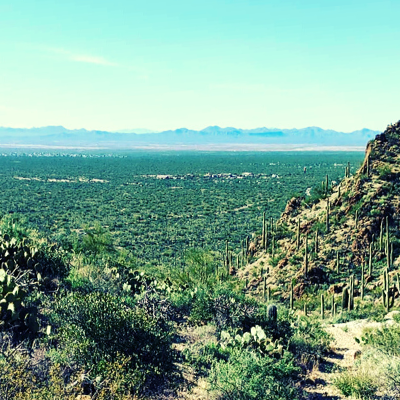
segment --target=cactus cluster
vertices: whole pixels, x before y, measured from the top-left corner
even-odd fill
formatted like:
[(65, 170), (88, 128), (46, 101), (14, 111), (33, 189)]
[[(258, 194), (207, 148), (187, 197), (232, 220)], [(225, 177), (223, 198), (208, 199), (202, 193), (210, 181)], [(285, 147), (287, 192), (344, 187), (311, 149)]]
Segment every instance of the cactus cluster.
[(2, 328), (7, 329), (11, 327), (15, 329), (26, 330), (27, 328), (30, 332), (35, 333), (39, 330), (39, 325), (37, 319), (37, 309), (33, 307), (27, 308), (24, 303), (28, 293), (22, 289), (16, 282), (15, 278), (6, 272), (5, 265), (3, 262), (0, 272), (0, 317)]
[(243, 335), (237, 334), (233, 337), (228, 331), (222, 331), (220, 344), (222, 348), (233, 347), (248, 347), (252, 348), (256, 350), (262, 354), (267, 355), (278, 358), (282, 356), (284, 352), (283, 347), (279, 342), (268, 337), (266, 335), (265, 331), (258, 325), (251, 328), (250, 332), (245, 332)]

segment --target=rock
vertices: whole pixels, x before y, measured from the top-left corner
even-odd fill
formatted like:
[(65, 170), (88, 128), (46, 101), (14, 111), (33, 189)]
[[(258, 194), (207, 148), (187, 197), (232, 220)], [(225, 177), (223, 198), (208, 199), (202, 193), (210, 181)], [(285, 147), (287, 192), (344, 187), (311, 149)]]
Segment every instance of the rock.
[(344, 359), (348, 361), (349, 362), (353, 363), (354, 361), (355, 360), (361, 357), (362, 354), (360, 350), (350, 349), (344, 353)]
[(342, 293), (343, 289), (346, 285), (346, 283), (339, 283), (337, 284), (331, 285), (328, 290), (328, 293), (331, 294), (335, 293), (336, 294)]
[(295, 299), (300, 299), (304, 293), (306, 286), (303, 282), (296, 284), (295, 287), (294, 286), (293, 291)]
[(276, 268), (279, 269), (280, 269), (286, 266), (288, 262), (288, 260), (285, 256), (285, 258), (281, 259), (278, 263)]
[(397, 316), (399, 319), (400, 315), (400, 311), (394, 310), (390, 312), (383, 318), (386, 320), (391, 320), (395, 319), (392, 317)]

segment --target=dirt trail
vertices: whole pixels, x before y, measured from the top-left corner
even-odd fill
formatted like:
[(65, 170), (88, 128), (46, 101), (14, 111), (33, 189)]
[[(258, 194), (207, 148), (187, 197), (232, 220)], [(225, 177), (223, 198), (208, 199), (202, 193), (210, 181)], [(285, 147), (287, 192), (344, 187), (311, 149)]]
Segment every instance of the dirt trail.
[[(305, 390), (309, 395), (309, 399), (331, 400), (346, 399), (333, 384), (337, 371), (345, 368), (350, 369), (354, 367), (355, 362), (361, 355), (361, 346), (356, 342), (355, 338), (360, 338), (364, 328), (377, 328), (381, 327), (383, 323), (365, 320), (358, 320), (345, 323), (337, 324), (330, 324), (325, 327), (326, 331), (332, 335), (334, 340), (331, 345), (331, 353), (325, 357), (319, 368), (312, 371), (307, 380)], [(389, 319), (388, 324), (394, 322)]]

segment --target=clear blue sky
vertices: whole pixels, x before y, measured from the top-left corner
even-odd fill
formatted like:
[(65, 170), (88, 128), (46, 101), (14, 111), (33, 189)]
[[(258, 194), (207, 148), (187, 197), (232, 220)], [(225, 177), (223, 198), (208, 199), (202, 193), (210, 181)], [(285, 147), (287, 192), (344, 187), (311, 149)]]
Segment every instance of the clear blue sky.
[(349, 131), (365, 127), (381, 130), (389, 123), (400, 119), (400, 23), (400, 0), (368, 0), (200, 0), (95, 0), (0, 0), (0, 126), (24, 127), (58, 125), (74, 128), (113, 130), (134, 128), (171, 129), (182, 127), (201, 129), (209, 125), (232, 126), (240, 128), (251, 128), (263, 126), (285, 128), (313, 126)]

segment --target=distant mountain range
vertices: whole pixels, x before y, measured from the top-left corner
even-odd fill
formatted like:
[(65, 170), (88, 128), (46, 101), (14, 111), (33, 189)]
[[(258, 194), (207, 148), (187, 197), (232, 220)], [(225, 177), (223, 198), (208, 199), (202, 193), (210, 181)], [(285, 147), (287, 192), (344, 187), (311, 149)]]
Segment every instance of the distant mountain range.
[(199, 131), (183, 128), (159, 132), (152, 132), (146, 129), (126, 130), (117, 132), (99, 131), (89, 131), (84, 129), (70, 130), (60, 126), (49, 126), (45, 127), (27, 129), (23, 128), (12, 128), (0, 127), (0, 145), (15, 145), (19, 147), (23, 145), (50, 146), (96, 146), (104, 148), (129, 148), (155, 146), (195, 146), (254, 145), (296, 145), (327, 146), (364, 146), (380, 132), (367, 129), (363, 129), (348, 133), (314, 127), (299, 129), (258, 128), (254, 129), (223, 128), (216, 126), (211, 126)]

